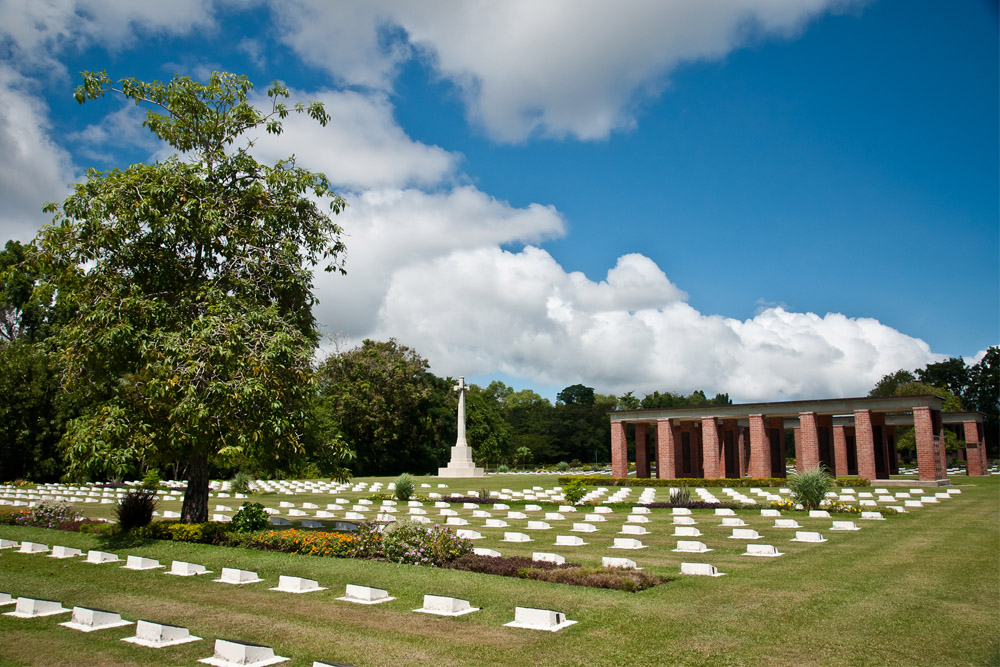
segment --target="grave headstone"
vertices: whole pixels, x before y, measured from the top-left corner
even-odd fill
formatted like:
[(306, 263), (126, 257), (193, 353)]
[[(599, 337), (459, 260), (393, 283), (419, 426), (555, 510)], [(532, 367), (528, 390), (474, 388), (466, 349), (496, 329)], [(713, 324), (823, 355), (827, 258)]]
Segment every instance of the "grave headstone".
[(49, 551), (49, 547), (43, 544), (24, 541), (22, 541), (17, 553), (24, 553), (31, 554), (44, 553)]
[(755, 529), (738, 528), (734, 528), (732, 534), (729, 539), (751, 540), (762, 539)]
[(747, 544), (747, 550), (743, 555), (759, 557), (777, 557), (785, 554), (778, 552), (774, 545), (758, 544)]
[(504, 625), (508, 627), (512, 627), (556, 632), (576, 623), (576, 621), (567, 620), (564, 613), (548, 610), (520, 607), (515, 607), (515, 620)]
[(830, 518), (829, 512), (825, 510), (810, 510), (808, 516), (811, 518)]
[(370, 587), (355, 585), (347, 585), (345, 591), (345, 596), (336, 599), (348, 602), (371, 605), (387, 602), (396, 599), (388, 595), (386, 590)]
[(481, 608), (472, 608), (469, 602), (466, 600), (450, 597), (431, 595), (424, 595), (422, 607), (413, 611), (421, 613), (425, 613), (444, 616), (459, 616), (477, 611)]
[(122, 566), (122, 569), (139, 570), (145, 570), (156, 569), (164, 567), (157, 560), (130, 555), (127, 556), (126, 565)]
[(115, 554), (92, 550), (90, 550), (87, 555), (86, 562), (93, 564), (100, 564), (120, 561), (120, 558)]
[(776, 519), (774, 526), (776, 528), (801, 528), (800, 524), (794, 519)]
[(276, 656), (270, 647), (242, 643), (221, 639), (216, 639), (214, 653), (212, 657), (199, 660), (198, 662), (211, 665), (215, 667), (235, 667), (239, 666), (254, 667), (263, 667), (287, 661), (291, 658)]
[(830, 530), (841, 531), (857, 531), (861, 529), (852, 521), (833, 521)]
[(172, 562), (170, 571), (164, 574), (168, 574), (178, 576), (193, 576), (210, 573), (204, 565), (197, 564), (175, 560)]
[(84, 555), (80, 549), (76, 548), (56, 545), (52, 547), (52, 553), (48, 556), (51, 558), (63, 559), (76, 557)]
[(604, 556), (602, 559), (602, 567), (609, 568), (631, 569), (636, 570), (641, 570), (633, 560), (627, 558), (615, 557), (610, 557)]
[(679, 540), (677, 543), (677, 547), (672, 551), (683, 553), (707, 553), (713, 550), (708, 548), (705, 544), (699, 541), (691, 541)]
[(221, 577), (212, 581), (230, 584), (248, 584), (263, 581), (263, 579), (259, 578), (256, 572), (237, 569), (235, 568), (222, 568)]
[(558, 554), (545, 552), (534, 552), (532, 555), (532, 561), (547, 562), (558, 564), (562, 564), (566, 562), (564, 557)]
[(555, 546), (581, 546), (587, 544), (583, 539), (577, 536), (565, 536), (561, 535), (556, 537)]
[(59, 625), (84, 632), (90, 632), (98, 630), (131, 625), (131, 622), (121, 618), (120, 614), (113, 612), (76, 606), (72, 610), (72, 616), (69, 622), (60, 623)]
[(828, 541), (818, 532), (806, 531), (796, 531), (796, 537), (790, 541), (813, 543), (819, 543)]
[(676, 526), (674, 531), (673, 536), (678, 537), (700, 537), (702, 534), (698, 528), (691, 526)]
[(527, 535), (522, 533), (516, 532), (505, 532), (504, 537), (502, 541), (507, 542), (529, 542), (533, 540)]
[(632, 538), (614, 538), (613, 545), (609, 548), (616, 549), (641, 549), (647, 547), (640, 540)]
[(319, 586), (317, 581), (293, 576), (279, 575), (279, 585), (268, 590), (298, 594), (319, 591), (328, 589)]
[(465, 529), (460, 529), (456, 531), (456, 536), (459, 538), (473, 540), (483, 539), (484, 536), (477, 531), (473, 530)]
[(718, 572), (715, 566), (704, 563), (689, 563), (681, 562), (681, 574), (688, 576), (707, 576), (716, 577), (725, 576), (725, 573)]
[(476, 555), (492, 557), (501, 557), (501, 552), (492, 549), (486, 548), (474, 548), (473, 551)]
[(14, 611), (5, 613), (4, 615), (20, 618), (32, 618), (48, 616), (71, 612), (71, 610), (63, 607), (60, 602), (55, 601), (23, 597), (19, 597), (16, 601)]

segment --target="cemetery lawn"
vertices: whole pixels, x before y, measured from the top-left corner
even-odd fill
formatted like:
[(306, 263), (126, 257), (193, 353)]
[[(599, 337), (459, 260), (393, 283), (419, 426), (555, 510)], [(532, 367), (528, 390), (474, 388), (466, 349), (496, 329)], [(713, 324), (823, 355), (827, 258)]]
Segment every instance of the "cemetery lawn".
[[(215, 573), (197, 577), (166, 577), (163, 570), (136, 572), (120, 569), (122, 563), (99, 565), (0, 550), (0, 592), (114, 611), (127, 620), (143, 619), (187, 627), (203, 641), (157, 650), (118, 641), (134, 634), (134, 625), (82, 634), (59, 626), (70, 614), (26, 620), (0, 615), (0, 664), (91, 665), (188, 664), (211, 655), (215, 638), (263, 644), (292, 659), (287, 665), (310, 666), (314, 660), (369, 665), (723, 665), (1000, 665), (1000, 476), (984, 478), (952, 477), (962, 495), (880, 522), (855, 521), (863, 530), (849, 533), (829, 532), (830, 520), (795, 517), (805, 530), (820, 530), (829, 541), (822, 544), (791, 543), (794, 532), (773, 529), (773, 520), (742, 510), (739, 516), (787, 555), (774, 559), (742, 557), (746, 542), (726, 539), (730, 533), (708, 509), (693, 513), (712, 553), (676, 555), (668, 509), (653, 510), (650, 534), (638, 537), (650, 548), (633, 551), (608, 550), (627, 513), (619, 508), (597, 534), (568, 532), (577, 515), (553, 523), (550, 531), (525, 531), (522, 521), (506, 529), (481, 529), (481, 519), (467, 525), (488, 537), (475, 543), (512, 556), (551, 551), (583, 564), (598, 564), (605, 555), (623, 556), (675, 581), (635, 594), (421, 567), (261, 552), (169, 541), (117, 546), (92, 535), (0, 525), (0, 537), (133, 555), (155, 558), (168, 567), (173, 559), (203, 564)], [(516, 605), (558, 610), (579, 623), (557, 633), (506, 628)], [(413, 613), (426, 593), (468, 599), (480, 611), (453, 619)], [(481, 480), (450, 480), (451, 491), (470, 489), (554, 485), (556, 480), (530, 476), (506, 476)], [(338, 601), (347, 583), (385, 588), (396, 600), (366, 607)], [(298, 595), (269, 591), (281, 574), (315, 579), (329, 590)], [(265, 582), (240, 586), (211, 582), (225, 566), (257, 571)], [(728, 575), (720, 578), (678, 576), (680, 561), (708, 562)], [(499, 542), (504, 530), (528, 532), (535, 541), (523, 545)], [(554, 547), (555, 535), (580, 535), (589, 546)], [(264, 503), (275, 505), (285, 496), (263, 496)], [(293, 499), (327, 503), (321, 496)]]

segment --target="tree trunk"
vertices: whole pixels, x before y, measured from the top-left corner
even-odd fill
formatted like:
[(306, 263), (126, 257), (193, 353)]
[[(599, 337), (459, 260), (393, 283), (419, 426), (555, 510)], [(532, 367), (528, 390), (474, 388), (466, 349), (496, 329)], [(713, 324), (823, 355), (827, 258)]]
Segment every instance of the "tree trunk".
[(182, 507), (181, 521), (185, 523), (202, 523), (208, 521), (209, 473), (207, 450), (198, 450), (192, 454), (188, 467), (188, 483)]

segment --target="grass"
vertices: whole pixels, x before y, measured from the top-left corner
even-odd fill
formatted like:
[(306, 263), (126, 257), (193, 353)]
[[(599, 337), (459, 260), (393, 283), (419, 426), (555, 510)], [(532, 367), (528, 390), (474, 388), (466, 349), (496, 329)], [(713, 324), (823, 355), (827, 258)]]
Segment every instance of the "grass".
[[(681, 560), (710, 562), (729, 575), (721, 578), (684, 578), (635, 594), (429, 568), (259, 552), (159, 541), (117, 549), (117, 553), (202, 563), (218, 573), (222, 566), (256, 570), (266, 582), (241, 587), (214, 583), (208, 577), (186, 578), (163, 576), (162, 571), (132, 572), (113, 564), (101, 566), (0, 551), (0, 591), (113, 610), (129, 620), (140, 618), (181, 625), (207, 640), (157, 651), (118, 641), (134, 631), (128, 627), (85, 634), (57, 626), (69, 616), (22, 620), (0, 615), (0, 662), (6, 664), (80, 665), (82, 655), (91, 665), (187, 664), (211, 654), (215, 637), (271, 645), (277, 654), (293, 658), (289, 665), (310, 665), (316, 660), (364, 665), (606, 665), (702, 664), (707, 665), (899, 664), (916, 665), (979, 665), (1000, 663), (1000, 573), (996, 564), (1000, 546), (1000, 479), (955, 478), (964, 492), (956, 498), (881, 522), (856, 522), (864, 528), (854, 533), (829, 532), (830, 520), (795, 516), (805, 530), (819, 530), (831, 541), (819, 545), (788, 542), (795, 532), (773, 529), (773, 521), (748, 511), (737, 514), (787, 555), (776, 559), (743, 558), (744, 542), (730, 539), (710, 510), (693, 510), (705, 543), (716, 551), (703, 555), (676, 555), (668, 510), (653, 510), (650, 534), (639, 538), (650, 548), (634, 551), (608, 550), (626, 515), (618, 509), (596, 534), (569, 533), (572, 517), (546, 531), (524, 531), (525, 521), (508, 520), (510, 529), (485, 529), (469, 510), (457, 509), (486, 538), (475, 543), (513, 556), (553, 550), (583, 565), (599, 564), (602, 555), (628, 556), (652, 572), (676, 578)], [(518, 605), (560, 610), (580, 623), (556, 634), (504, 628)], [(96, 536), (0, 525), (0, 537), (91, 549), (105, 546)], [(466, 598), (483, 610), (455, 619), (413, 613), (426, 593)], [(417, 489), (419, 493), (556, 485), (554, 478), (505, 476), (481, 481), (450, 481), (451, 490)], [(382, 587), (398, 599), (375, 607), (337, 602), (348, 583)], [(328, 590), (298, 596), (270, 591), (281, 574), (314, 578)], [(254, 500), (275, 507), (282, 499), (326, 505), (330, 496), (254, 496)], [(537, 541), (522, 545), (499, 542), (505, 530), (527, 532)], [(556, 534), (582, 535), (588, 547), (554, 547)], [(233, 498), (211, 501), (237, 506)], [(667, 489), (659, 489), (657, 500), (666, 500)]]

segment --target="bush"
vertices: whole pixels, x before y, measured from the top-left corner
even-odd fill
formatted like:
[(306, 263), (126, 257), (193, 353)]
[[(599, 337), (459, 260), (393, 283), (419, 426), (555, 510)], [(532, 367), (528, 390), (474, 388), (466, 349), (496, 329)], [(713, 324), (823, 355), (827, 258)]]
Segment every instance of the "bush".
[(564, 569), (547, 569), (531, 568), (521, 571), (520, 576), (528, 579), (573, 585), (618, 590), (629, 592), (636, 592), (650, 588), (666, 581), (662, 577), (635, 569), (615, 568), (576, 567)]
[(142, 487), (148, 489), (157, 489), (161, 482), (161, 478), (157, 469), (155, 468), (150, 468), (145, 475), (142, 482)]
[(570, 466), (568, 462), (564, 461), (560, 461), (556, 466), (556, 470), (560, 472), (565, 472), (569, 470)]
[(354, 557), (358, 550), (358, 538), (352, 534), (315, 531), (304, 531), (296, 529), (261, 532), (245, 537), (242, 544), (248, 548), (296, 554), (347, 558)]
[(72, 505), (65, 502), (43, 501), (31, 508), (13, 515), (13, 523), (17, 525), (47, 528), (56, 528), (62, 524), (77, 521), (82, 518), (81, 514), (73, 509)]
[(134, 489), (120, 499), (115, 509), (115, 514), (122, 531), (127, 532), (135, 528), (141, 528), (151, 523), (156, 506), (156, 493), (152, 489)]
[(448, 527), (437, 524), (430, 528), (412, 521), (402, 520), (388, 524), (382, 532), (381, 544), (383, 557), (394, 562), (421, 565), (438, 566), (472, 552), (472, 544), (470, 540), (457, 537)]
[(543, 570), (578, 567), (580, 565), (573, 563), (556, 564), (548, 562), (534, 561), (530, 558), (522, 556), (504, 557), (495, 557), (479, 555), (472, 553), (458, 558), (445, 565), (446, 568), (507, 577), (520, 577), (521, 573), (529, 569), (536, 569)]
[(581, 501), (586, 494), (586, 484), (581, 480), (577, 478), (573, 478), (568, 482), (563, 485), (562, 490), (563, 495), (567, 502), (574, 505)]
[(509, 466), (505, 464), (501, 464), (496, 468), (496, 472), (501, 473), (506, 473), (510, 472), (510, 468)]
[(108, 537), (112, 536), (119, 532), (119, 524), (103, 522), (98, 522), (96, 523), (84, 523), (80, 525), (80, 532), (86, 534), (90, 534)]
[(404, 502), (408, 501), (413, 496), (416, 486), (413, 477), (407, 473), (402, 473), (395, 479), (395, 496), (399, 501)]
[(689, 487), (678, 487), (680, 488), (673, 489), (670, 494), (670, 502), (676, 505), (681, 505), (685, 506), (691, 502), (691, 493)]
[(251, 493), (250, 483), (254, 481), (253, 476), (248, 473), (243, 471), (238, 471), (231, 481), (231, 488), (234, 493), (247, 494)]
[(808, 510), (818, 508), (825, 498), (825, 494), (833, 488), (833, 479), (825, 468), (821, 466), (814, 469), (801, 472), (793, 475), (788, 479), (787, 484), (792, 493), (792, 498), (795, 502), (803, 505), (804, 509)]
[(269, 525), (269, 517), (260, 503), (244, 503), (233, 517), (229, 527), (235, 532), (252, 532), (266, 529)]

